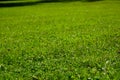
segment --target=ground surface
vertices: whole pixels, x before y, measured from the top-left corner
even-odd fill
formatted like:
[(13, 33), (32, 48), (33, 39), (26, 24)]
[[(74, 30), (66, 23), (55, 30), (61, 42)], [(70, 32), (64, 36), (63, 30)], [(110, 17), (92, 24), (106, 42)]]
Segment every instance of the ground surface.
[(40, 79), (51, 80), (56, 79), (63, 80), (72, 79), (79, 80), (79, 79), (83, 80), (90, 79), (94, 80), (98, 79), (103, 80), (120, 80), (120, 70), (120, 1), (101, 1), (97, 2), (63, 2), (55, 3), (42, 3), (31, 5), (22, 6), (6, 7), (1, 7), (0, 10), (0, 80), (20, 80), (25, 79), (23, 80)]

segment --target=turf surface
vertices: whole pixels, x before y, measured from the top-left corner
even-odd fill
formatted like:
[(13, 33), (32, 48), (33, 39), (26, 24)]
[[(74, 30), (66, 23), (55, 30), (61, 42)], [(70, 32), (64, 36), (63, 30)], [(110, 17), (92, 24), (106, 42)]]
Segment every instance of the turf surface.
[(42, 3), (31, 5), (18, 6), (10, 7), (5, 6), (0, 8), (0, 80), (44, 80), (71, 80), (69, 79), (76, 80), (87, 80), (85, 79), (94, 80), (120, 80), (120, 70), (120, 1), (110, 1), (88, 2), (82, 2), (76, 1), (78, 2), (70, 2), (46, 3)]

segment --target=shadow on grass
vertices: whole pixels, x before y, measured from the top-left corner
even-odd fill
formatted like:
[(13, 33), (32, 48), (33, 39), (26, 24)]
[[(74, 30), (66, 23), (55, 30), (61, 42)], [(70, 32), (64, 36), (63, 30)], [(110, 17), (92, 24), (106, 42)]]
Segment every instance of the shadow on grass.
[(30, 2), (27, 2), (23, 1), (25, 2), (17, 1), (13, 1), (5, 0), (7, 1), (2, 1), (4, 2), (0, 1), (0, 7), (11, 7), (24, 6), (29, 6), (43, 3), (47, 3), (58, 2), (69, 2), (78, 1), (82, 1), (80, 0), (66, 0), (62, 1), (58, 0), (46, 0), (40, 1), (36, 1), (32, 2), (34, 1)]
[(0, 7), (11, 7), (24, 6), (37, 5), (35, 4), (44, 3), (41, 1), (29, 2), (25, 2), (15, 1), (7, 1), (3, 2), (0, 2)]

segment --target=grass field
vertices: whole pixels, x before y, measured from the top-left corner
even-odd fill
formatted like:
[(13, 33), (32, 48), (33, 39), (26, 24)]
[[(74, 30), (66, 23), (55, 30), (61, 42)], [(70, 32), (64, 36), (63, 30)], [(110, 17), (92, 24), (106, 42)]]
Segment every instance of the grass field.
[(120, 80), (120, 1), (109, 1), (87, 2), (81, 2), (77, 1), (73, 2), (41, 3), (32, 5), (21, 6), (7, 7), (0, 7), (0, 80), (88, 80)]

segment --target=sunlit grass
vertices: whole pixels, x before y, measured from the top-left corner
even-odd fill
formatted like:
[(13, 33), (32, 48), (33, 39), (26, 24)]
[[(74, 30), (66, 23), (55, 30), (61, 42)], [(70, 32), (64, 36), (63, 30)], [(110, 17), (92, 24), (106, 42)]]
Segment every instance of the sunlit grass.
[(120, 52), (119, 54), (120, 48), (120, 10), (119, 1), (113, 1), (87, 2), (81, 2), (70, 2), (48, 3), (38, 4), (29, 6), (4, 7), (0, 8), (0, 79), (3, 80), (9, 79), (11, 80), (26, 79), (24, 80), (39, 79), (51, 80), (56, 79), (65, 80), (69, 79), (82, 80), (90, 79), (90, 80), (94, 79), (94, 80), (98, 79), (103, 80), (111, 80), (109, 79), (119, 80), (120, 68), (119, 69), (120, 63)]

